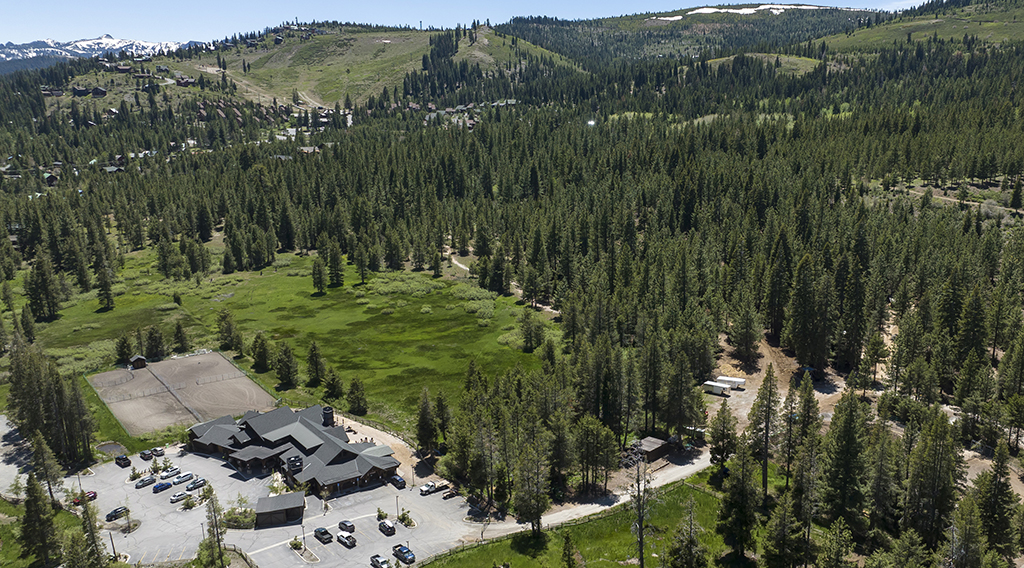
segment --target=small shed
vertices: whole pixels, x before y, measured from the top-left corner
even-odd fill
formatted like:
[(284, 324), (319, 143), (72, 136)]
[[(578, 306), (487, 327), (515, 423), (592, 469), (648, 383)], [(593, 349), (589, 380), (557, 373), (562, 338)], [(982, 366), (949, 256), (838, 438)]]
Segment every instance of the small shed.
[(276, 496), (259, 498), (255, 508), (256, 519), (254, 524), (258, 528), (284, 524), (301, 519), (305, 508), (305, 498), (303, 492), (294, 492)]
[(667, 441), (657, 438), (649, 436), (641, 440), (641, 449), (648, 463), (652, 463), (668, 454), (671, 449), (671, 447)]
[(705, 392), (719, 395), (723, 395), (727, 393), (731, 389), (730, 385), (713, 381), (707, 381), (702, 385)]
[(143, 356), (138, 354), (131, 357), (129, 361), (133, 369), (141, 369), (147, 367), (147, 359)]

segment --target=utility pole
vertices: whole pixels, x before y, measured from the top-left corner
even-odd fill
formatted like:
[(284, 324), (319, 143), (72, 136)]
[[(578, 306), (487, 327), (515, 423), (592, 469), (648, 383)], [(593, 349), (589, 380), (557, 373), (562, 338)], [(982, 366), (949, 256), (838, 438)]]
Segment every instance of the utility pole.
[(397, 517), (400, 516), (399, 502), (399, 497), (400, 496), (396, 495), (396, 519), (397, 521)]
[(115, 544), (114, 546), (114, 541), (112, 537), (112, 531), (111, 533), (107, 533), (110, 538), (111, 544), (115, 559), (119, 558), (118, 557), (118, 553), (117, 555)]

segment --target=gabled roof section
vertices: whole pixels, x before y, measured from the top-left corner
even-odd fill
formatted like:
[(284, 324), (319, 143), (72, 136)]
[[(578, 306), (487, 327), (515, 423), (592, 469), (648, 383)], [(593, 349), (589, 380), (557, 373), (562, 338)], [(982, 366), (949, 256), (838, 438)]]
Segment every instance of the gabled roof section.
[(269, 497), (263, 497), (258, 499), (255, 509), (256, 514), (270, 513), (305, 506), (305, 495), (301, 492), (294, 492), (281, 495)]
[(312, 450), (322, 445), (324, 441), (316, 434), (315, 429), (311, 430), (307, 424), (300, 420), (284, 426), (262, 435), (262, 439), (275, 443), (289, 437), (301, 446), (307, 450)]
[(217, 425), (225, 425), (229, 424), (234, 426), (235, 422), (231, 416), (225, 415), (213, 420), (194, 425), (189, 430), (198, 437), (202, 437), (204, 435), (213, 427)]

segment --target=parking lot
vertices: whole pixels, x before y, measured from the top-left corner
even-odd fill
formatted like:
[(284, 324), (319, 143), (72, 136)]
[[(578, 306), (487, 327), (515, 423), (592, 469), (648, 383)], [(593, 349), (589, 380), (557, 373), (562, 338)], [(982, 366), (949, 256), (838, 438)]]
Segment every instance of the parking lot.
[[(329, 567), (366, 567), (373, 553), (391, 557), (391, 546), (400, 543), (406, 544), (417, 554), (417, 561), (457, 545), (479, 530), (478, 526), (463, 522), (469, 506), (460, 498), (444, 500), (440, 493), (424, 497), (411, 485), (401, 491), (390, 485), (364, 489), (329, 500), (330, 510), (324, 515), (322, 503), (317, 497), (308, 497), (303, 523), (252, 530), (228, 530), (224, 541), (241, 547), (261, 566), (304, 566), (305, 562), (288, 547), (289, 540), (305, 532), (307, 546)], [(127, 481), (132, 468), (122, 468), (111, 462), (95, 466), (93, 475), (81, 477), (82, 490), (97, 491), (96, 505), (101, 523), (109, 511), (119, 506), (129, 506), (132, 521), (140, 521), (140, 526), (127, 536), (118, 530), (128, 522), (125, 518), (103, 525), (112, 532), (117, 553), (128, 553), (131, 564), (179, 560), (193, 557), (202, 538), (206, 517), (204, 506), (188, 511), (179, 511), (181, 503), (169, 503), (172, 493), (184, 489), (184, 484), (157, 494), (152, 493), (153, 485), (135, 490), (134, 481)], [(176, 448), (168, 448), (165, 457), (182, 470), (206, 478), (225, 507), (233, 505), (239, 495), (246, 497), (253, 508), (258, 498), (269, 495), (270, 477), (247, 479), (221, 459), (188, 453), (180, 456)], [(323, 545), (312, 536), (315, 528), (326, 527), (336, 536), (341, 519), (355, 522), (357, 546), (350, 550), (334, 541)], [(408, 529), (396, 521), (397, 533), (387, 537), (377, 529), (376, 514), (378, 506), (394, 520), (399, 509), (406, 509), (417, 524)], [(132, 465), (141, 470), (151, 465), (136, 454), (131, 456)], [(78, 489), (78, 477), (69, 477), (64, 481), (68, 489)], [(111, 538), (104, 534), (108, 547)]]

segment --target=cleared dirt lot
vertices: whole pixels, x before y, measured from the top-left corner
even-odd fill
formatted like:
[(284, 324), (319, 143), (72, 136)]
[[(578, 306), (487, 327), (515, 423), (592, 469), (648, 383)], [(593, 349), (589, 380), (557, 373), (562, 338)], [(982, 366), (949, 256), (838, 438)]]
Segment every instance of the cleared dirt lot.
[(247, 377), (219, 353), (205, 353), (184, 357), (174, 358), (149, 364), (146, 368), (137, 370), (121, 369), (95, 375), (88, 379), (91, 385), (132, 436), (138, 436), (176, 424), (200, 422), (228, 414), (241, 414), (248, 410), (266, 410), (274, 408), (274, 399)]

